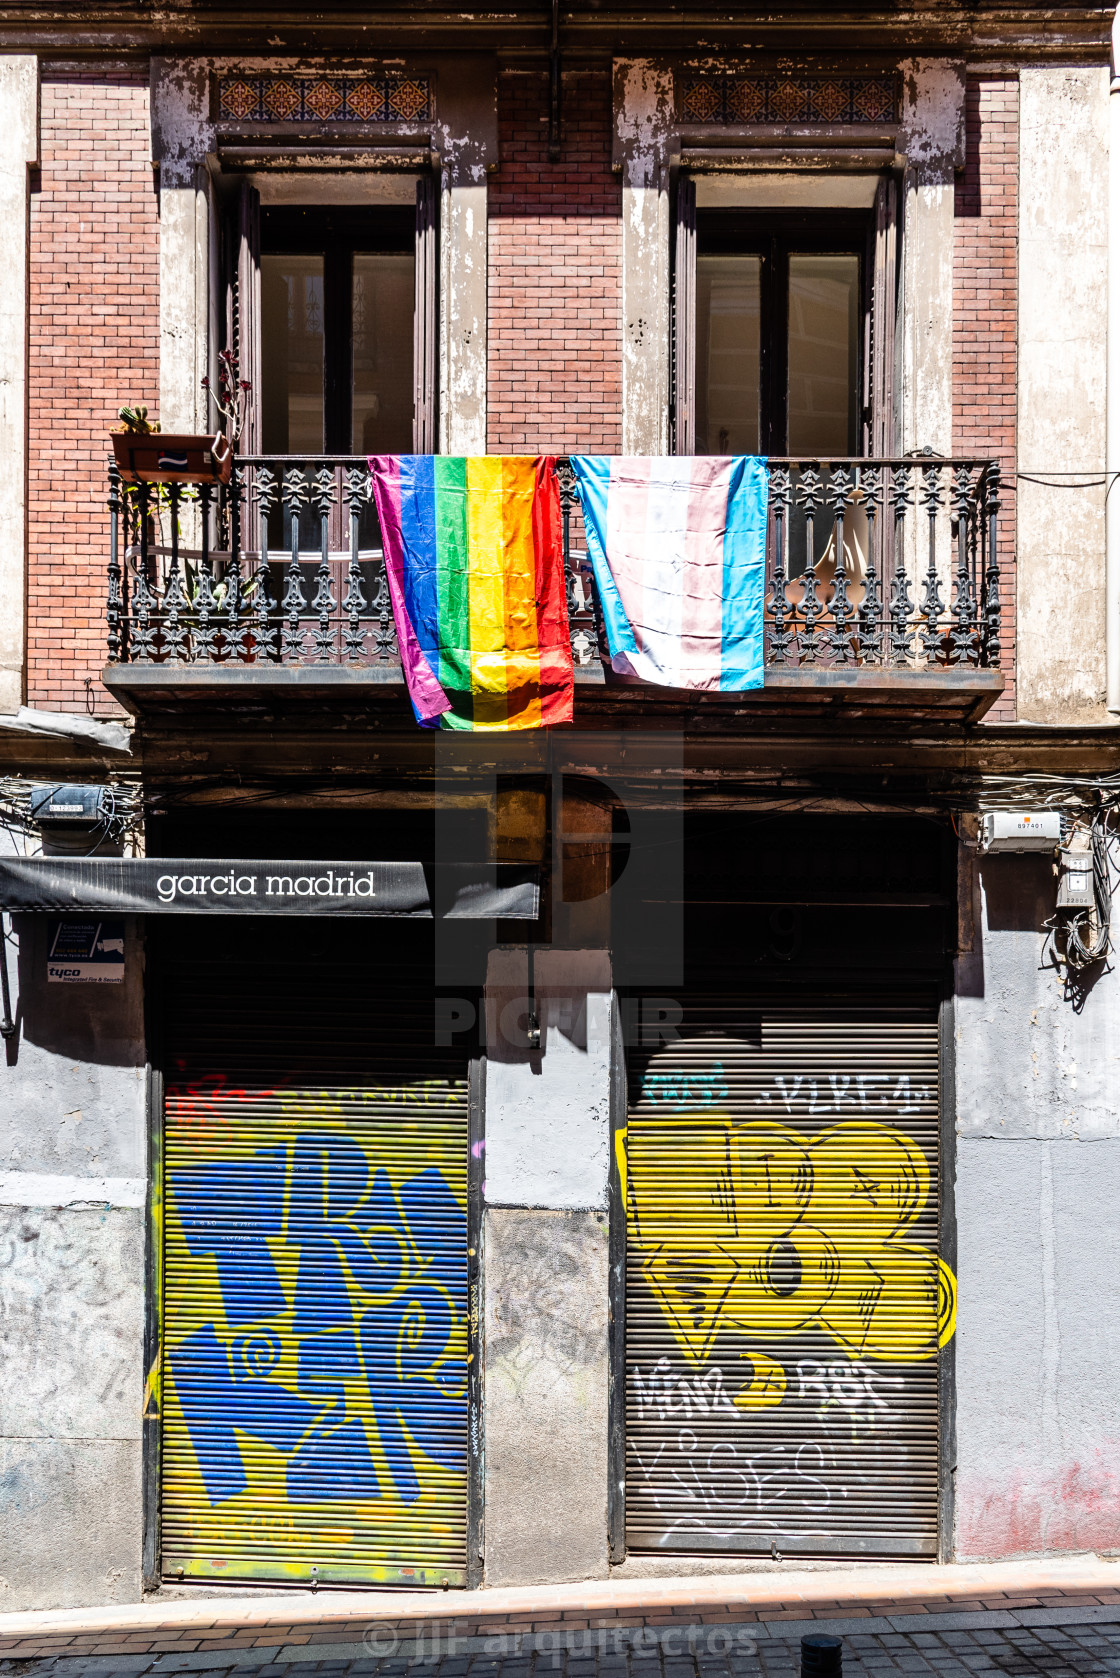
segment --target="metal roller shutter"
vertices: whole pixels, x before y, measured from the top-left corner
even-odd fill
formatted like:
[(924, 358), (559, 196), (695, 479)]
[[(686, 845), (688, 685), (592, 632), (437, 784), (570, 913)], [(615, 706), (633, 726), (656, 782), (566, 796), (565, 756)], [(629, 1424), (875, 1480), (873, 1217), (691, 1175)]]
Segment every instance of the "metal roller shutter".
[(161, 1416), (161, 1564), (164, 1577), (452, 1584), (466, 1583), (468, 1294), (467, 1243), (468, 1076), (463, 1051), (432, 1048), (432, 992), (377, 993), (360, 968), (293, 971), (263, 963), (180, 966), (167, 996), (164, 1119), (160, 1172), (161, 1340), (155, 1395)]
[(627, 1135), (619, 1153), (627, 1201), (626, 1541), (633, 1551), (936, 1556), (938, 1528), (938, 1348), (953, 1331), (955, 1283), (938, 1255), (938, 1034), (936, 1000), (728, 1000), (686, 1002), (677, 1040), (631, 1057)]

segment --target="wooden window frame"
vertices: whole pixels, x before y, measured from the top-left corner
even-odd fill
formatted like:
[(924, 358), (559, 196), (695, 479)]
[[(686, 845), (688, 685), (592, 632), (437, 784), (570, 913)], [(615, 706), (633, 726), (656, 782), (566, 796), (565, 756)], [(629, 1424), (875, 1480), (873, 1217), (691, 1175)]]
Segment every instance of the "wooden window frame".
[(784, 455), (787, 451), (788, 401), (788, 261), (791, 254), (850, 253), (860, 257), (861, 312), (858, 363), (860, 369), (858, 453), (889, 456), (895, 448), (895, 406), (894, 381), (898, 275), (897, 186), (892, 176), (882, 176), (870, 210), (800, 209), (783, 212), (742, 209), (696, 210), (695, 180), (682, 175), (677, 182), (672, 285), (672, 435), (675, 454), (696, 452), (696, 325), (697, 255), (720, 251), (762, 256), (760, 371), (761, 405), (760, 454)]
[(324, 254), (324, 314), (330, 326), (324, 340), (324, 455), (351, 455), (352, 389), (351, 289), (353, 255), (358, 252), (415, 252), (415, 284), (413, 325), (413, 452), (434, 453), (437, 447), (438, 195), (433, 177), (425, 173), (416, 182), (416, 205), (261, 206), (259, 194), (246, 178), (238, 181), (223, 225), (224, 343), (238, 354), (241, 376), (253, 386), (246, 402), (240, 448), (242, 453), (261, 452), (261, 385), (263, 358), (261, 335), (261, 254)]

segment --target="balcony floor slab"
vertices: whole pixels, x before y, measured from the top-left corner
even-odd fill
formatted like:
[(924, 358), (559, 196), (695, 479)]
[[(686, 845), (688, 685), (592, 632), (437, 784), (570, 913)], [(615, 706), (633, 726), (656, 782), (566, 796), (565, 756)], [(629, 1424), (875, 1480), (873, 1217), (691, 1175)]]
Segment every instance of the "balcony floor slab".
[[(826, 667), (768, 670), (761, 690), (698, 693), (605, 680), (598, 666), (577, 672), (576, 718), (600, 726), (612, 712), (620, 725), (653, 715), (664, 721), (677, 716), (687, 726), (711, 726), (722, 732), (740, 725), (833, 727), (839, 715), (853, 722), (864, 716), (880, 723), (937, 722), (958, 726), (979, 721), (1003, 691), (1003, 673), (966, 667), (900, 668)], [(404, 700), (404, 684), (399, 667), (248, 665), (244, 664), (109, 664), (102, 673), (105, 686), (124, 707), (141, 718), (226, 714), (231, 722), (329, 709), (382, 711)]]

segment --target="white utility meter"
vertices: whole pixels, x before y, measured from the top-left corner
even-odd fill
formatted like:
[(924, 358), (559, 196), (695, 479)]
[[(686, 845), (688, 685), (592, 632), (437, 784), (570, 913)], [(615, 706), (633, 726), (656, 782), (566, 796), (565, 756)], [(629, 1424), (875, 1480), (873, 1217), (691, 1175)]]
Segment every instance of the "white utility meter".
[(983, 816), (982, 835), (982, 847), (985, 853), (1053, 853), (1061, 841), (1061, 819), (1059, 813), (1045, 810), (1024, 811), (1012, 810), (989, 811)]

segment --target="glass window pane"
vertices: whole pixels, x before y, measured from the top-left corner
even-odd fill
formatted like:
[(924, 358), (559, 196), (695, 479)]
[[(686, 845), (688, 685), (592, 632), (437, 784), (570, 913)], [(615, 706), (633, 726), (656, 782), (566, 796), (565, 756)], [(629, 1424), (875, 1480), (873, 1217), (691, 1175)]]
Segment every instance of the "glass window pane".
[(265, 452), (300, 454), (321, 453), (324, 447), (324, 300), (322, 255), (261, 255), (262, 306), (262, 445)]
[(358, 454), (411, 452), (413, 435), (413, 351), (414, 257), (410, 254), (355, 254), (353, 260), (352, 334), (353, 362), (352, 451)]
[(859, 258), (855, 255), (824, 255), (790, 254), (789, 271), (788, 454), (812, 457), (858, 453), (858, 328)]
[(700, 254), (697, 258), (696, 341), (696, 453), (716, 455), (759, 453), (760, 343), (760, 299), (761, 257), (746, 255)]

